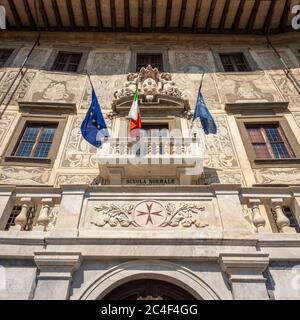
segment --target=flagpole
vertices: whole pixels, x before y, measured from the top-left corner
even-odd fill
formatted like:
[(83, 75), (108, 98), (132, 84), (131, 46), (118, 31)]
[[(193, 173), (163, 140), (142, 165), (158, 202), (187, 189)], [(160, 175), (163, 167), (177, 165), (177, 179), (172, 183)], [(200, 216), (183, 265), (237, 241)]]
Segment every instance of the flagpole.
[[(198, 92), (197, 99), (198, 100), (199, 95), (201, 91), (204, 78), (204, 75), (205, 73), (203, 69), (201, 76), (201, 80)], [(193, 127), (193, 121), (192, 119), (191, 124), (189, 130), (189, 136), (191, 136), (191, 132)]]
[(94, 88), (91, 80), (90, 73), (88, 72), (87, 71), (87, 75), (90, 83), (92, 87), (93, 88)]

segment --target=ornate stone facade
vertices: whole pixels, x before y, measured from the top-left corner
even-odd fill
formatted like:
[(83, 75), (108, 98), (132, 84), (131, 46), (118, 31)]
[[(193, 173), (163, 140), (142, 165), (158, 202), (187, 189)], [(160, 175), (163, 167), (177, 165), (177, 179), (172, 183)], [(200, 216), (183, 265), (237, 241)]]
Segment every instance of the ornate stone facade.
[[(197, 299), (299, 299), (300, 293), (293, 283), (300, 261), (300, 239), (295, 221), (300, 223), (300, 171), (298, 158), (258, 161), (250, 159), (245, 138), (240, 131), (240, 122), (245, 119), (283, 123), (287, 139), (292, 138), (294, 151), (300, 142), (300, 123), (299, 94), (284, 73), (276, 56), (265, 44), (265, 36), (241, 37), (241, 43), (228, 34), (225, 41), (216, 36), (187, 35), (133, 34), (124, 36), (96, 33), (92, 36), (87, 33), (84, 37), (80, 34), (67, 40), (57, 33), (42, 42), (28, 62), (28, 69), (20, 83), (16, 83), (0, 107), (0, 299), (101, 299), (121, 281), (149, 278), (176, 284)], [(156, 145), (147, 144), (146, 158), (154, 158), (159, 163), (129, 163), (132, 158), (142, 158), (143, 154), (133, 152), (133, 141), (122, 144), (122, 138), (128, 138), (128, 114), (136, 87), (139, 93), (139, 104), (143, 123), (150, 127), (157, 125), (178, 131), (181, 139), (190, 139), (190, 145), (172, 143), (165, 153), (161, 141)], [(43, 122), (59, 124), (57, 149), (51, 159), (25, 159), (16, 156), (16, 148), (24, 131), (23, 123), (36, 124)], [(101, 164), (99, 151), (83, 139), (80, 128), (91, 102), (91, 86), (87, 73), (88, 70), (108, 128), (115, 145), (103, 141), (102, 151), (111, 151), (118, 163)], [(32, 43), (12, 32), (10, 42), (16, 49), (22, 39), (24, 46), (19, 48), (10, 66), (0, 69), (0, 100), (4, 97)], [(227, 73), (220, 70), (216, 56), (222, 51), (227, 52), (247, 52), (252, 58), (249, 72)], [(280, 37), (272, 36), (275, 45), (286, 60), (295, 77), (300, 81), (299, 61), (296, 52), (300, 46), (300, 42), (288, 34)], [(84, 53), (85, 63), (78, 73), (51, 71), (51, 65), (58, 50)], [(201, 80), (203, 96), (217, 126), (217, 134), (205, 136), (199, 120), (191, 122)], [(163, 70), (147, 66), (136, 72), (137, 53), (147, 54), (162, 53)], [(191, 168), (196, 170), (190, 176), (186, 174)], [(8, 43), (0, 33), (0, 42)], [(20, 212), (13, 220), (12, 212)], [(196, 159), (194, 166), (187, 162)]]

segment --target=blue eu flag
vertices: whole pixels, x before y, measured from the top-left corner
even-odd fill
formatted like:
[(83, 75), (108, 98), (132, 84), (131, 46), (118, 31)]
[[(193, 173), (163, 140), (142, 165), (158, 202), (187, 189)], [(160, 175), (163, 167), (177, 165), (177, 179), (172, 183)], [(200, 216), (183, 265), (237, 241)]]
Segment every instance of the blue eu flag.
[(196, 118), (200, 118), (200, 121), (205, 134), (207, 135), (210, 134), (216, 134), (217, 132), (217, 128), (214, 120), (207, 107), (203, 96), (201, 90), (201, 86), (200, 86), (195, 110), (193, 118), (193, 122)]
[(85, 118), (81, 126), (81, 132), (84, 139), (97, 148), (101, 146), (101, 142), (100, 137), (108, 136), (108, 132), (106, 124), (100, 108), (100, 107), (94, 88), (92, 88), (92, 101)]

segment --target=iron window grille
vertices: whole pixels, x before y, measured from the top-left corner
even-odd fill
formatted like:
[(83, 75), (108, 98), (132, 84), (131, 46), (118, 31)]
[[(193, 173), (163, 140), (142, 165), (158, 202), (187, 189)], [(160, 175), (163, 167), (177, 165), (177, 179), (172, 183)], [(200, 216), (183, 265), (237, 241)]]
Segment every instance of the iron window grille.
[(251, 71), (250, 67), (248, 63), (244, 54), (242, 53), (220, 53), (219, 55), (225, 72), (244, 72)]
[(52, 67), (52, 70), (55, 71), (76, 72), (77, 71), (82, 57), (82, 53), (66, 52), (64, 52), (60, 51), (57, 56), (55, 61)]
[(146, 67), (145, 68), (150, 65), (153, 67), (151, 68), (156, 68), (161, 72), (165, 71), (164, 70), (163, 61), (163, 55), (159, 53), (158, 54), (140, 53), (137, 55), (136, 71), (139, 72), (142, 67)]

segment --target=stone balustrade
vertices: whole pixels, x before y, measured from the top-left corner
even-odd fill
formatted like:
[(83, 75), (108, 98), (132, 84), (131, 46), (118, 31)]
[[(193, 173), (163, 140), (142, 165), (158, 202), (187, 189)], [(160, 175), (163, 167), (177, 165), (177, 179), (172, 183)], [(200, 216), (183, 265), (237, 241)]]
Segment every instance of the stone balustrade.
[[(121, 192), (121, 186), (111, 190), (108, 186), (91, 187), (84, 185), (62, 186), (62, 188), (47, 188), (46, 192), (38, 192), (38, 187), (28, 191), (25, 186), (20, 193), (12, 188), (7, 192), (0, 192), (0, 230), (7, 230), (14, 232), (36, 231), (41, 232), (56, 232), (66, 234), (66, 230), (72, 234), (78, 230), (98, 233), (101, 228), (105, 233), (109, 228), (116, 227), (125, 230), (146, 229), (174, 231), (176, 228), (200, 233), (204, 231), (209, 238), (210, 232), (218, 230), (227, 234), (258, 234), (295, 233), (300, 230), (295, 227), (295, 222), (300, 223), (300, 201), (299, 192), (296, 187), (268, 188), (255, 187), (249, 188), (238, 186), (214, 184), (210, 186), (194, 186), (186, 187), (174, 186), (164, 187), (169, 201), (167, 201), (159, 196), (158, 188), (154, 186), (149, 187), (144, 195), (138, 194), (134, 186), (127, 186), (128, 195)], [(144, 221), (135, 212), (143, 212), (152, 207), (154, 211), (160, 213), (156, 216)], [(10, 221), (14, 206), (18, 206), (20, 212), (14, 219), (14, 224)], [(7, 228), (9, 221), (11, 225)]]

